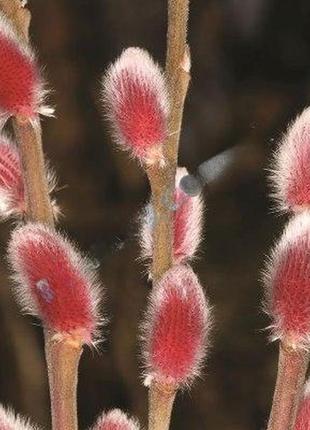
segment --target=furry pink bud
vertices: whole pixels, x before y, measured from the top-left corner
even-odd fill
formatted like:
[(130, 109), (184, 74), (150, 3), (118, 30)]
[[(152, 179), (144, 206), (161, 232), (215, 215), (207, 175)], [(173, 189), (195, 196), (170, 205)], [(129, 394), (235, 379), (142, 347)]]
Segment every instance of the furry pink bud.
[(164, 384), (171, 384), (178, 387), (189, 384), (199, 372), (205, 353), (208, 332), (210, 325), (210, 309), (198, 280), (191, 268), (185, 265), (178, 265), (169, 270), (155, 287), (152, 292), (149, 306), (144, 327), (144, 353), (147, 372), (146, 385), (150, 384), (152, 380)]
[(25, 212), (24, 184), (21, 169), (21, 165), (19, 155), (15, 144), (1, 134), (0, 139), (0, 216), (5, 219), (12, 215), (22, 216)]
[[(203, 209), (203, 203), (201, 195), (192, 197), (185, 193), (180, 187), (180, 182), (182, 178), (188, 174), (186, 168), (178, 168), (176, 176), (176, 187), (174, 199), (173, 232), (174, 239), (173, 248), (173, 259), (175, 264), (187, 262), (194, 257), (201, 241), (202, 233)], [(153, 227), (155, 222), (153, 209), (150, 202), (144, 210), (141, 219), (140, 242), (142, 250), (142, 258), (152, 260), (153, 234)]]
[(271, 177), (274, 188), (274, 193), (275, 197), (278, 202), (280, 209), (297, 211), (304, 206), (309, 207), (310, 203), (310, 172), (309, 168), (310, 162), (310, 108), (306, 108), (302, 113), (292, 124), (278, 146), (274, 156), (274, 164)]
[(302, 399), (301, 400), (297, 416), (295, 425), (294, 430), (310, 430), (310, 382), (308, 381), (305, 386), (304, 395)]
[(39, 223), (30, 223), (17, 229), (13, 232), (8, 251), (9, 260), (14, 271), (14, 275), (17, 285), (15, 290), (17, 299), (25, 312), (40, 316), (46, 327), (56, 332), (59, 337), (68, 335), (72, 337), (77, 336), (86, 343), (90, 343), (95, 338), (98, 321), (98, 312), (99, 294), (95, 272), (89, 262), (79, 254), (72, 244), (58, 233)]
[(103, 99), (108, 118), (111, 124), (115, 140), (122, 148), (130, 150), (134, 156), (148, 163), (158, 162), (161, 157), (161, 146), (167, 135), (168, 99), (166, 85), (163, 73), (159, 66), (155, 63), (147, 51), (137, 48), (129, 48), (124, 51), (115, 63), (111, 65), (103, 79)]
[(0, 407), (0, 430), (39, 430), (38, 427), (31, 425), (28, 420), (26, 420), (17, 416), (12, 412), (14, 411), (4, 409), (4, 408), (1, 404)]
[(44, 89), (37, 64), (33, 52), (18, 36), (10, 22), (1, 12), (0, 14), (0, 56), (1, 60), (0, 65), (0, 115), (3, 122), (13, 115), (20, 115), (31, 118), (35, 117), (36, 114), (41, 113), (48, 115), (52, 115), (52, 110), (41, 105), (46, 93)]
[(92, 430), (139, 430), (140, 427), (137, 421), (129, 417), (119, 409), (115, 409), (101, 415)]
[(272, 335), (273, 339), (285, 339), (292, 347), (310, 347), (310, 231), (310, 213), (305, 211), (291, 219), (284, 232), (280, 240), (273, 250), (265, 276), (267, 306), (267, 310), (273, 320), (272, 327)]
[[(26, 209), (24, 182), (22, 174), (21, 163), (18, 151), (16, 145), (4, 135), (0, 135), (0, 217), (4, 219), (8, 218), (12, 216), (21, 218), (25, 215)], [(47, 169), (49, 192), (52, 193), (56, 184), (55, 176), (51, 170)], [(59, 210), (55, 201), (51, 201), (55, 217), (59, 214)]]

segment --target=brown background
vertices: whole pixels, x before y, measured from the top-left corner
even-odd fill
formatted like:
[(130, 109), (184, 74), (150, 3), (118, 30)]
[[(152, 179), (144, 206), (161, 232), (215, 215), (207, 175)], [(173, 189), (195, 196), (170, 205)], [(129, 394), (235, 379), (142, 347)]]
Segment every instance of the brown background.
[[(193, 59), (192, 82), (187, 103), (180, 153), (180, 164), (194, 171), (200, 163), (229, 148), (235, 148), (235, 160), (206, 190), (205, 238), (200, 257), (195, 266), (214, 306), (215, 322), (212, 344), (204, 377), (190, 392), (179, 395), (173, 417), (173, 429), (259, 430), (264, 428), (269, 411), (276, 369), (277, 346), (268, 344), (265, 329), (269, 322), (261, 310), (262, 287), (258, 281), (265, 256), (285, 219), (270, 212), (271, 202), (267, 197), (266, 170), (272, 150), (289, 120), (308, 103), (310, 88), (310, 5), (309, 1), (261, 0), (192, 0), (189, 37)], [(98, 95), (100, 75), (109, 63), (127, 46), (144, 46), (161, 62), (165, 53), (166, 2), (162, 0), (33, 0), (28, 2), (33, 13), (32, 33), (35, 46), (53, 92), (50, 100), (57, 106), (57, 119), (43, 121), (45, 153), (57, 171), (62, 189), (58, 193), (58, 199), (65, 215), (61, 225), (98, 263), (106, 292), (104, 311), (110, 319), (99, 354), (86, 350), (80, 366), (79, 403), (81, 428), (86, 428), (103, 408), (120, 407), (133, 412), (144, 424), (146, 416), (146, 392), (141, 383), (137, 332), (150, 287), (143, 274), (143, 266), (137, 261), (138, 247), (136, 242), (137, 216), (148, 195), (147, 181), (140, 168), (112, 146), (107, 129), (100, 117)], [(11, 225), (7, 223), (0, 228), (1, 258), (0, 321), (0, 401), (14, 406), (18, 411), (32, 416), (40, 424), (48, 424), (48, 401), (41, 328), (28, 317), (21, 317), (11, 296), (5, 257), (5, 250)]]

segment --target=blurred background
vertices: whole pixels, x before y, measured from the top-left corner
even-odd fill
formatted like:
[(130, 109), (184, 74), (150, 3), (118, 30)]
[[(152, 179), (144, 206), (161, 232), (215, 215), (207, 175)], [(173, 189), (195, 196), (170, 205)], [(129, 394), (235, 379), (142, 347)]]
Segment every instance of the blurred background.
[[(193, 173), (201, 163), (208, 160), (212, 179), (204, 191), (206, 205), (204, 242), (195, 267), (214, 307), (215, 320), (212, 345), (203, 377), (190, 392), (178, 395), (171, 429), (260, 430), (266, 425), (276, 375), (277, 345), (268, 343), (264, 328), (269, 324), (261, 309), (262, 288), (259, 280), (265, 257), (286, 219), (273, 212), (266, 177), (271, 153), (287, 124), (308, 102), (310, 94), (310, 5), (309, 1), (257, 0), (192, 0), (189, 34), (193, 62), (192, 81), (186, 105), (179, 161)], [(150, 287), (143, 266), (138, 260), (137, 217), (148, 197), (148, 184), (142, 170), (123, 153), (115, 150), (100, 111), (99, 93), (101, 73), (127, 46), (143, 46), (163, 63), (165, 55), (166, 0), (29, 0), (29, 6), (33, 14), (32, 37), (52, 90), (51, 101), (57, 108), (57, 118), (43, 120), (45, 152), (59, 176), (58, 201), (63, 210), (62, 226), (97, 263), (106, 292), (104, 310), (110, 321), (104, 333), (105, 340), (99, 352), (85, 351), (80, 365), (79, 408), (81, 428), (87, 428), (103, 408), (120, 407), (138, 416), (142, 423), (146, 422), (147, 392), (142, 384), (137, 333)], [(0, 227), (1, 255), (0, 282), (0, 401), (33, 418), (38, 424), (49, 425), (48, 396), (41, 327), (33, 320), (20, 315), (11, 295), (5, 256), (6, 245), (12, 225), (7, 222)], [(227, 150), (223, 167), (211, 159)]]

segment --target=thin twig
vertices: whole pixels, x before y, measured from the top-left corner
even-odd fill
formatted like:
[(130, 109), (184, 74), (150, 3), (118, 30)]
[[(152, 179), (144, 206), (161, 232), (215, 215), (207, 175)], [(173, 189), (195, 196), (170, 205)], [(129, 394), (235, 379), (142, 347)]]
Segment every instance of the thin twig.
[[(187, 41), (187, 25), (189, 9), (189, 0), (168, 0), (168, 24), (166, 70), (170, 99), (169, 136), (164, 146), (165, 166), (148, 168), (147, 173), (151, 187), (154, 216), (153, 245), (152, 275), (153, 283), (157, 283), (163, 275), (172, 265), (173, 240), (173, 228), (172, 224), (174, 207), (175, 178), (177, 165), (179, 141), (181, 132), (184, 104), (190, 79), (190, 56)], [(149, 391), (149, 430), (168, 430), (175, 396), (175, 387), (163, 387), (152, 382)]]
[(168, 430), (170, 425), (171, 413), (176, 394), (175, 388), (168, 386), (166, 387), (162, 385), (161, 386), (155, 383), (152, 387), (149, 397), (149, 429), (156, 430)]
[(172, 218), (174, 207), (175, 176), (177, 165), (179, 140), (181, 131), (184, 105), (190, 79), (190, 58), (189, 49), (186, 41), (188, 13), (188, 0), (168, 0), (168, 26), (166, 72), (170, 98), (169, 135), (164, 145), (165, 164), (163, 167), (157, 166), (148, 168), (147, 171), (152, 193), (152, 201), (155, 217), (155, 222), (153, 236), (153, 256), (152, 277), (154, 282), (157, 282), (160, 278), (169, 268), (172, 262), (172, 247), (173, 243), (172, 224)]
[(189, 0), (168, 0), (168, 24), (167, 41), (166, 74), (170, 96), (171, 108), (171, 112), (169, 120), (169, 128), (171, 134), (166, 145), (166, 155), (171, 165), (176, 167), (177, 163), (179, 141), (183, 115), (184, 102), (186, 97), (190, 76), (190, 52), (187, 43), (187, 29), (189, 10)]
[(78, 369), (80, 358), (82, 351), (82, 344), (78, 342), (59, 341), (54, 333), (45, 331), (45, 348), (47, 360), (51, 397), (52, 419), (52, 428), (56, 430), (72, 430), (78, 428), (78, 423), (76, 409), (72, 406), (77, 404), (77, 395)]
[[(77, 411), (77, 401), (76, 397), (78, 366), (82, 350), (81, 343), (72, 342), (68, 339), (55, 341), (55, 337), (46, 331), (45, 336), (45, 349), (50, 391), (52, 415), (52, 426), (54, 430), (77, 430), (78, 426)], [(54, 228), (54, 220), (48, 190), (41, 136), (41, 128), (39, 118), (34, 122), (21, 117), (13, 118), (14, 129), (19, 143), (27, 201), (26, 210), (26, 220), (45, 223)], [(0, 0), (0, 8), (12, 22), (21, 38), (28, 43), (29, 37), (29, 27), (31, 16), (30, 12), (24, 7), (25, 3), (19, 0)]]
[(14, 127), (16, 136), (19, 143), (19, 148), (24, 176), (26, 195), (26, 206), (27, 220), (45, 223), (51, 226), (54, 226), (54, 221), (52, 209), (48, 192), (48, 187), (44, 164), (44, 158), (42, 149), (41, 128), (38, 124), (33, 125), (29, 120), (17, 116), (14, 122)]
[(280, 344), (279, 357), (278, 372), (272, 408), (270, 416), (267, 430), (293, 430), (295, 423), (297, 410), (303, 389), (307, 369), (309, 361), (309, 353), (305, 350), (300, 349), (298, 350), (282, 343)]

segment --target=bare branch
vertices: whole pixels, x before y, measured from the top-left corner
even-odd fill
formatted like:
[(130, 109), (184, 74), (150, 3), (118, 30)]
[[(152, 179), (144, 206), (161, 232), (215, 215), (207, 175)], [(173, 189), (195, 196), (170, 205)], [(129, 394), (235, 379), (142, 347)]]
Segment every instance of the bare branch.
[(164, 145), (165, 163), (164, 167), (155, 167), (149, 168), (147, 172), (151, 187), (152, 195), (152, 201), (155, 219), (153, 237), (153, 258), (152, 277), (154, 282), (157, 282), (164, 273), (170, 268), (172, 261), (172, 246), (173, 242), (172, 223), (172, 219), (174, 208), (174, 200), (175, 178), (178, 154), (178, 149), (182, 123), (184, 104), (190, 79), (190, 57), (189, 48), (186, 42), (188, 5), (188, 0), (169, 0), (169, 14), (167, 47), (167, 61), (166, 71), (169, 88), (171, 110), (169, 120), (169, 136)]
[(56, 430), (74, 430), (78, 429), (78, 422), (76, 410), (73, 406), (77, 404), (77, 395), (78, 369), (80, 358), (82, 351), (82, 344), (79, 342), (74, 343), (69, 341), (59, 341), (53, 333), (45, 331), (45, 350), (47, 361), (51, 396), (52, 418), (52, 428)]
[(309, 361), (309, 353), (304, 350), (296, 350), (282, 343), (280, 345), (278, 371), (276, 386), (274, 395), (272, 408), (267, 430), (293, 430), (294, 428), (298, 406), (303, 389), (306, 373)]
[[(149, 168), (147, 172), (152, 192), (152, 202), (154, 213), (152, 277), (154, 285), (171, 266), (172, 262), (173, 238), (173, 228), (172, 224), (174, 208), (175, 179), (177, 164), (179, 142), (182, 124), (184, 104), (190, 79), (190, 55), (187, 43), (187, 25), (189, 9), (189, 0), (168, 0), (168, 25), (166, 71), (169, 89), (171, 110), (169, 120), (169, 136), (164, 146), (165, 166)], [(164, 387), (152, 383), (149, 390), (149, 430), (168, 430), (175, 396), (175, 387)]]
[(39, 125), (35, 126), (27, 120), (19, 117), (14, 120), (14, 127), (19, 145), (25, 183), (25, 187), (27, 191), (26, 196), (26, 207), (27, 219), (31, 221), (37, 221), (53, 226), (54, 222), (52, 210), (48, 190), (48, 185), (45, 171), (44, 160), (41, 137), (41, 128)]
[(168, 430), (170, 425), (171, 413), (173, 406), (176, 394), (176, 390), (170, 386), (166, 386), (156, 384), (152, 384), (150, 388), (149, 399), (149, 430)]
[[(54, 430), (77, 430), (78, 426), (76, 396), (79, 360), (82, 352), (82, 345), (65, 340), (55, 342), (53, 335), (46, 331), (45, 336), (45, 347), (49, 381), (52, 413), (52, 426)], [(54, 228), (54, 221), (48, 189), (42, 145), (41, 128), (39, 118), (34, 121), (21, 117), (13, 118), (14, 129), (19, 143), (27, 201), (26, 220), (45, 223)], [(31, 16), (30, 12), (25, 8), (25, 1), (13, 0), (0, 0), (0, 8), (12, 22), (21, 37), (27, 42), (29, 41), (29, 27)]]

